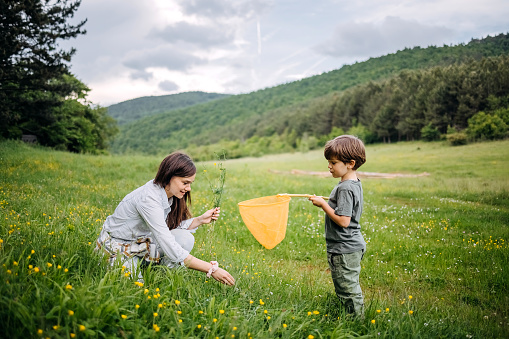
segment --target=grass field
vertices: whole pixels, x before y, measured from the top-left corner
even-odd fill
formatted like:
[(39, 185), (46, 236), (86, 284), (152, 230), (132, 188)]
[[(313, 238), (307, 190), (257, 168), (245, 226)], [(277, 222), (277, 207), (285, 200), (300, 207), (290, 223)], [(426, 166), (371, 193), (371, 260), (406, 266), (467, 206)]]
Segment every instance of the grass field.
[[(185, 269), (170, 270), (163, 267), (149, 267), (145, 272), (145, 286), (139, 287), (120, 267), (108, 270), (99, 256), (94, 253), (95, 241), (104, 220), (127, 193), (153, 178), (162, 159), (151, 157), (90, 156), (58, 152), (11, 142), (0, 142), (0, 328), (2, 336), (12, 338), (113, 338), (343, 338), (361, 336), (386, 338), (509, 338), (509, 140), (450, 147), (442, 143), (404, 143), (368, 146), (367, 162), (359, 171), (415, 174), (427, 172), (429, 176), (414, 178), (382, 179), (363, 179), (364, 211), (361, 222), (368, 249), (362, 262), (361, 283), (366, 303), (365, 320), (351, 320), (344, 315), (335, 296), (326, 258), (322, 213), (304, 198), (292, 198), (286, 238), (272, 250), (264, 249), (248, 231), (239, 214), (237, 203), (244, 200), (281, 193), (311, 193), (327, 196), (337, 181), (331, 178), (274, 173), (269, 170), (286, 171), (293, 170), (326, 171), (327, 164), (320, 151), (226, 161), (227, 175), (220, 220), (197, 230), (194, 255), (205, 260), (216, 260), (237, 279), (235, 287), (223, 286), (199, 272)], [(211, 163), (197, 163), (198, 175), (193, 187), (193, 213), (197, 215), (211, 207), (213, 196), (206, 177), (213, 181), (218, 167)]]

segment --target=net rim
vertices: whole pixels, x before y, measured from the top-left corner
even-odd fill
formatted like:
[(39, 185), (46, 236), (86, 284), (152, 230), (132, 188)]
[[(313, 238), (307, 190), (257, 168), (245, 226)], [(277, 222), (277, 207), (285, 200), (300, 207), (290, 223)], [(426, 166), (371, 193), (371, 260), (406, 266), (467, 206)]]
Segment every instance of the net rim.
[[(289, 202), (292, 198), (288, 196), (282, 196), (274, 195), (272, 196), (268, 196), (251, 199), (243, 201), (238, 203), (238, 206), (247, 207), (252, 207), (269, 206), (283, 204)], [(259, 199), (267, 198), (271, 198), (272, 197), (278, 198), (281, 200), (274, 202), (270, 203), (250, 204), (250, 203)]]

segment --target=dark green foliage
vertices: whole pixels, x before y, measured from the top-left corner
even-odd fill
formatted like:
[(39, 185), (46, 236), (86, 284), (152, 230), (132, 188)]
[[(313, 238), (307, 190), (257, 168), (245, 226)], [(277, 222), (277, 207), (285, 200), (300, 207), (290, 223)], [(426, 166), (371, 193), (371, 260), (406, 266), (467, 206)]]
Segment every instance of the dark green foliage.
[(440, 136), (440, 133), (436, 127), (432, 126), (432, 125), (430, 122), (428, 125), (424, 126), (421, 130), (421, 136), (423, 140), (427, 141), (431, 141), (438, 140)]
[(170, 111), (176, 109), (183, 108), (230, 96), (225, 94), (209, 93), (196, 91), (176, 94), (172, 95), (156, 96), (143, 97), (130, 100), (115, 104), (108, 107), (108, 114), (116, 120), (119, 125), (120, 125), (149, 116)]
[(212, 151), (225, 148), (229, 158), (295, 150), (303, 150), (322, 146), (334, 127), (348, 133), (358, 134), (366, 143), (382, 141), (415, 140), (422, 138), (421, 131), (427, 125), (444, 135), (450, 125), (461, 131), (468, 126), (468, 119), (481, 110), (486, 109), (500, 98), (506, 98), (509, 94), (509, 68), (507, 56), (509, 49), (509, 35), (501, 35), (480, 40), (473, 40), (467, 45), (406, 49), (393, 54), (344, 67), (338, 70), (287, 84), (243, 95), (237, 95), (203, 104), (156, 115), (121, 126), (119, 137), (114, 142), (112, 148), (115, 153), (140, 152), (151, 154), (164, 154), (176, 149), (186, 149), (195, 156), (194, 151), (200, 154), (206, 149)]
[(86, 20), (76, 25), (67, 24), (67, 19), (72, 18), (81, 1), (56, 0), (52, 1), (19, 0), (21, 1), (0, 1), (0, 100), (0, 138), (19, 139), (24, 134), (36, 135), (39, 144), (77, 152), (95, 152), (106, 148), (108, 140), (114, 135), (116, 128), (112, 119), (106, 116), (106, 109), (93, 107), (85, 99), (89, 89), (69, 73), (68, 64), (75, 51), (59, 49), (58, 40), (74, 38), (86, 32), (82, 28)]

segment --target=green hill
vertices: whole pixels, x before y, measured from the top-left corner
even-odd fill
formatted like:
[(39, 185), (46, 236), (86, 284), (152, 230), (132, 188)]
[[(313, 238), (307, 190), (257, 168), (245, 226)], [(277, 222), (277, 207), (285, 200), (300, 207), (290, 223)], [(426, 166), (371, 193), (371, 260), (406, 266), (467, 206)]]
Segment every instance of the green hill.
[(150, 96), (133, 99), (109, 106), (108, 109), (108, 114), (112, 117), (116, 119), (118, 124), (121, 125), (149, 116), (170, 111), (176, 109), (183, 108), (230, 96), (226, 94), (208, 93), (196, 91), (194, 92), (188, 92), (171, 95), (157, 96)]
[(345, 66), (340, 69), (294, 82), (242, 95), (237, 95), (206, 103), (151, 116), (121, 127), (119, 135), (112, 145), (112, 151), (116, 153), (146, 153), (150, 154), (167, 153), (175, 149), (187, 149), (195, 156), (209, 146), (205, 153), (218, 148), (227, 148), (230, 157), (250, 155), (259, 155), (258, 148), (263, 147), (270, 152), (276, 152), (315, 147), (332, 132), (341, 129), (345, 131), (353, 127), (358, 128), (357, 134), (366, 134), (371, 141), (420, 138), (420, 130), (430, 123), (443, 133), (449, 125), (460, 129), (465, 127), (468, 119), (478, 111), (487, 108), (489, 103), (488, 96), (503, 97), (509, 94), (509, 83), (506, 79), (507, 60), (495, 57), (509, 54), (509, 34), (500, 35), (479, 40), (475, 39), (467, 44), (451, 46), (405, 49), (392, 54)]

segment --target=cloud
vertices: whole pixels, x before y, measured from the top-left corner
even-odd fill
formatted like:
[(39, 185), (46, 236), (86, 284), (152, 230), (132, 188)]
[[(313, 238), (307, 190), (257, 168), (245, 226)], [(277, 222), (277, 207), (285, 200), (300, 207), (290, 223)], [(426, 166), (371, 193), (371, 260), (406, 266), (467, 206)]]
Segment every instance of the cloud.
[(179, 86), (176, 83), (169, 80), (166, 80), (159, 83), (158, 88), (164, 91), (170, 92), (177, 91), (179, 90)]
[(123, 65), (136, 71), (133, 75), (141, 75), (140, 71), (147, 72), (147, 68), (164, 68), (170, 70), (185, 71), (193, 66), (204, 63), (204, 60), (189, 53), (177, 49), (170, 46), (163, 46), (152, 49), (131, 52), (123, 61)]
[(186, 22), (181, 22), (168, 26), (162, 29), (155, 30), (149, 35), (151, 36), (158, 37), (169, 43), (185, 43), (197, 45), (201, 48), (209, 48), (222, 45), (233, 42), (235, 35), (233, 30), (227, 27), (212, 25), (197, 25)]
[(388, 16), (379, 24), (371, 22), (354, 22), (344, 23), (337, 26), (332, 34), (331, 38), (316, 46), (315, 50), (321, 54), (336, 57), (352, 56), (357, 57), (372, 57), (394, 52), (399, 49), (407, 47), (411, 48), (417, 46), (425, 47), (436, 44), (441, 44), (449, 38), (453, 38), (455, 34), (454, 30), (445, 27), (420, 24), (419, 22), (406, 20), (396, 17)]
[(130, 78), (134, 80), (141, 79), (147, 81), (151, 79), (152, 79), (154, 74), (152, 72), (148, 72), (144, 70), (136, 70), (130, 73)]
[(242, 1), (238, 0), (182, 0), (178, 1), (182, 11), (186, 15), (191, 15), (203, 18), (208, 18), (216, 21), (220, 20), (236, 18), (251, 19), (262, 14), (267, 12), (273, 5), (275, 1), (267, 0), (246, 0)]

